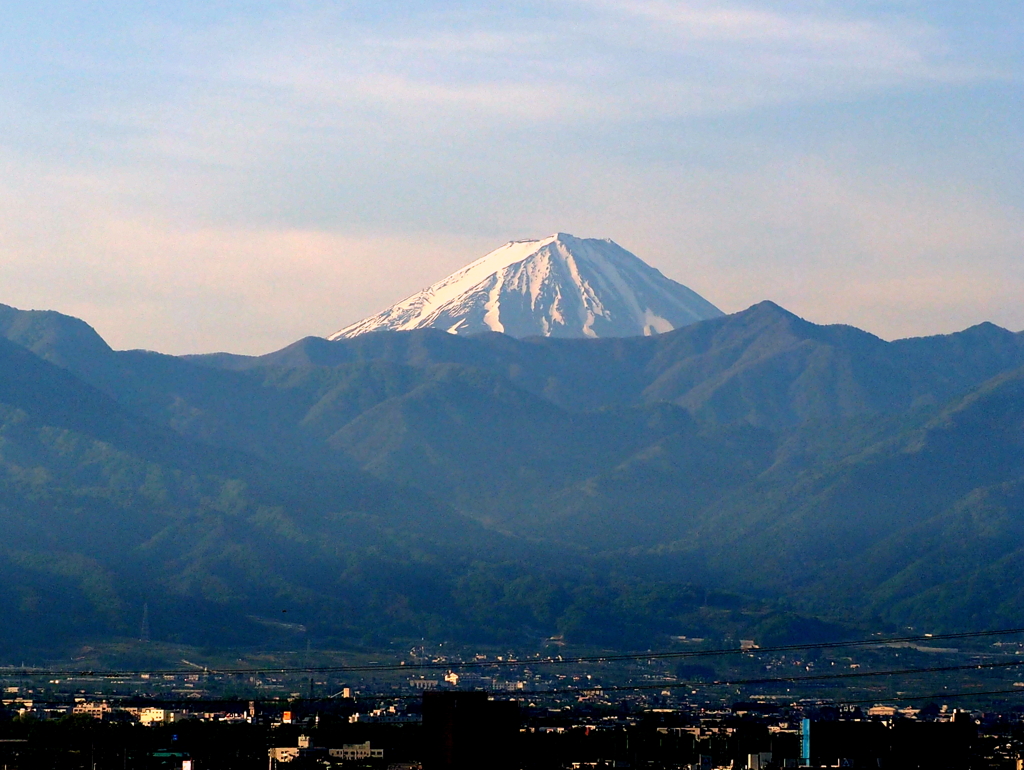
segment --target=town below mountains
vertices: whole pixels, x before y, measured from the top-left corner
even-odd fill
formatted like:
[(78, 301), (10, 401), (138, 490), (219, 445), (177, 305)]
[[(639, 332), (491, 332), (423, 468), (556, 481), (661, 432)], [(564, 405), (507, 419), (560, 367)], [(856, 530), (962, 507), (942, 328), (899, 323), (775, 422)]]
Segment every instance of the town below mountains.
[(986, 323), (949, 335), (888, 342), (849, 326), (817, 326), (768, 301), (656, 335), (587, 339), (450, 334), (443, 330), (379, 331), (331, 340), (311, 337), (259, 358), (225, 354), (182, 357), (112, 349), (83, 321), (55, 313), (0, 307), (0, 636), (6, 661), (65, 654), (76, 645), (136, 638), (209, 647), (385, 647), (415, 640), (531, 646), (563, 642), (645, 650), (681, 636), (800, 643), (909, 627), (926, 632), (1019, 627), (1024, 595), (1024, 336)]

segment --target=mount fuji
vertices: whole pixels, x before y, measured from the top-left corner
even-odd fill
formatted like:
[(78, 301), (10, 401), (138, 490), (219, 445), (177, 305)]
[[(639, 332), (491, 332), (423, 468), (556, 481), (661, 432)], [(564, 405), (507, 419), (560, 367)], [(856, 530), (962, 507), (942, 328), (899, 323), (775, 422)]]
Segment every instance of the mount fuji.
[(723, 315), (722, 311), (690, 289), (670, 279), (611, 240), (581, 239), (562, 232), (539, 240), (512, 241), (422, 291), (373, 316), (343, 328), (329, 337), (332, 341), (380, 330), (404, 331), (431, 327), (457, 334), (500, 332), (516, 337), (540, 336), (561, 337), (618, 337), (652, 335)]

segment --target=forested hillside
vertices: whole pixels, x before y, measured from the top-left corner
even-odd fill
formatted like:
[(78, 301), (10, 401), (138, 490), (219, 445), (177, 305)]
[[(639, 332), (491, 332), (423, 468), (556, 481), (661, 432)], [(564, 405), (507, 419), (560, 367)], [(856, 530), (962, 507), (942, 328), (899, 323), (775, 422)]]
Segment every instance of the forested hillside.
[(1024, 336), (985, 324), (954, 335), (888, 342), (850, 327), (815, 326), (768, 302), (743, 312), (652, 337), (595, 340), (515, 339), (498, 334), (462, 337), (431, 330), (374, 333), (335, 342), (311, 337), (268, 356), (168, 356), (142, 351), (112, 351), (86, 323), (59, 314), (0, 309), (0, 602), (7, 618), (2, 639), (12, 650), (62, 646), (76, 640), (138, 635), (143, 603), (148, 605), (154, 637), (212, 645), (285, 644), (305, 636), (336, 644), (383, 644), (386, 639), (420, 638), (539, 643), (551, 635), (618, 646), (647, 646), (672, 635), (818, 634), (910, 624), (929, 630), (1020, 624), (1024, 540)]

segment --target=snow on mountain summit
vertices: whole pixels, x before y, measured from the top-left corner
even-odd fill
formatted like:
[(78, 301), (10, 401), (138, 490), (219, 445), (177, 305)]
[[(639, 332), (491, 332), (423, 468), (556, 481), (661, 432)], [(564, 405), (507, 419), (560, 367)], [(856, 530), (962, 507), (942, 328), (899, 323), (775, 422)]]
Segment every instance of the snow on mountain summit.
[(459, 335), (499, 331), (513, 336), (606, 337), (652, 335), (724, 314), (720, 310), (692, 290), (672, 280), (611, 240), (583, 239), (560, 233), (542, 239), (510, 242), (437, 283), (378, 314), (351, 325), (330, 336), (330, 340), (353, 337), (370, 331), (439, 328)]

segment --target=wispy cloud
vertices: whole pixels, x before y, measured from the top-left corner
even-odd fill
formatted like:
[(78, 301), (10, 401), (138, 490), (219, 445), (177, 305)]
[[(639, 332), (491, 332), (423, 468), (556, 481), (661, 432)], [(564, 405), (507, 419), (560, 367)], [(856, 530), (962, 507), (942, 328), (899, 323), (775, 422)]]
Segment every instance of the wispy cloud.
[(158, 18), (135, 24), (116, 63), (95, 52), (68, 54), (64, 69), (98, 81), (97, 99), (77, 98), (60, 119), (76, 121), (98, 134), (103, 125), (123, 147), (153, 151), (202, 163), (243, 165), (262, 162), (268, 152), (317, 139), (309, 133), (336, 131), (336, 145), (353, 145), (391, 156), (404, 141), (421, 147), (458, 145), (483, 132), (490, 142), (531, 129), (604, 131), (652, 121), (747, 114), (760, 108), (839, 101), (919, 85), (983, 81), (1000, 73), (981, 69), (956, 52), (945, 31), (907, 18), (834, 14), (773, 10), (756, 4), (654, 0), (578, 0), (535, 4), (531, 15), (478, 12), (451, 24), (452, 13), (428, 3), (398, 21), (305, 5), (292, 6), (268, 18), (226, 17), (197, 27)]
[[(978, 111), (957, 101), (977, 83), (1005, 85), (1006, 56), (989, 65), (955, 28), (902, 3), (903, 13), (880, 13), (874, 3), (785, 0), (537, 0), (524, 4), (416, 3), (402, 7), (359, 1), (336, 4), (284, 3), (257, 12), (233, 5), (190, 14), (158, 3), (117, 10), (91, 34), (55, 23), (20, 45), (22, 62), (0, 61), (0, 229), (0, 301), (76, 312), (95, 322), (117, 345), (140, 345), (180, 352), (217, 347), (262, 351), (305, 333), (323, 333), (407, 295), (505, 240), (562, 230), (614, 238), (730, 310), (769, 296), (819, 321), (851, 321), (888, 336), (950, 328), (987, 317), (1024, 327), (1014, 293), (1024, 289), (1020, 201), (998, 191), (1000, 173), (1018, 190), (1011, 163), (1020, 142), (1009, 130), (981, 141), (957, 125)], [(976, 144), (974, 165), (949, 162), (959, 131)], [(919, 121), (914, 94), (932, 94), (947, 116)], [(908, 160), (893, 140), (939, 148)], [(884, 112), (905, 96), (911, 101), (902, 116)]]
[(208, 88), (236, 88), (245, 83), (274, 90), (278, 98), (326, 108), (372, 109), (422, 120), (423, 109), (454, 110), (478, 124), (490, 120), (556, 121), (571, 124), (593, 118), (624, 120), (728, 112), (801, 99), (846, 98), (852, 94), (922, 82), (962, 82), (994, 75), (956, 57), (941, 31), (920, 22), (888, 17), (871, 18), (775, 11), (739, 5), (655, 0), (576, 0), (577, 13), (566, 15), (564, 3), (547, 5), (548, 16), (512, 19), (480, 15), (458, 29), (446, 27), (444, 13), (425, 11), (412, 22), (392, 27), (311, 13), (286, 15), (256, 27), (228, 25), (195, 31), (180, 47), (186, 51), (219, 51), (208, 76)]

